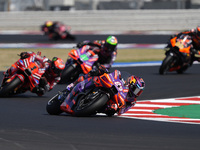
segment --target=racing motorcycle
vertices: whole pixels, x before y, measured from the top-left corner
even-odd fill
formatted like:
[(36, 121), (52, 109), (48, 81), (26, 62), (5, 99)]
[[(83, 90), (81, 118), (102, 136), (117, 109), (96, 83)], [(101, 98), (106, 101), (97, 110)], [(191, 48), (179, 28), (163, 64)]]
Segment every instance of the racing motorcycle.
[(67, 84), (72, 82), (76, 80), (81, 73), (86, 74), (87, 74), (91, 71), (94, 66), (96, 66), (96, 61), (97, 61), (99, 57), (95, 53), (88, 49), (90, 47), (86, 45), (78, 49), (72, 49), (68, 54), (69, 58), (66, 63), (65, 68), (62, 72), (61, 75), (61, 79), (60, 83), (67, 83)]
[(165, 54), (166, 56), (162, 62), (162, 63), (159, 69), (159, 73), (162, 75), (167, 73), (168, 72), (176, 71), (177, 73), (181, 74), (185, 71), (191, 66), (193, 62), (191, 58), (195, 57), (193, 56), (195, 55), (191, 53), (192, 43), (192, 41), (191, 36), (183, 34), (184, 35), (182, 35), (178, 37), (177, 36), (170, 39), (170, 43), (168, 45), (165, 49), (166, 50)]
[(17, 70), (15, 74), (9, 75), (5, 73), (4, 72), (4, 77), (1, 84), (0, 91), (0, 97), (12, 96), (13, 95), (23, 93), (29, 90), (30, 91), (31, 91), (36, 87), (39, 85), (41, 77), (45, 72), (44, 70), (40, 69), (40, 65), (36, 62), (35, 62), (33, 57), (29, 57), (24, 59), (20, 59), (16, 62), (17, 66)]
[(117, 70), (113, 71), (115, 72), (109, 73), (104, 73), (104, 74), (100, 76), (96, 76), (92, 77), (93, 82), (90, 82), (86, 84), (91, 84), (90, 88), (86, 89), (84, 89), (84, 91), (76, 93), (73, 92), (82, 85), (87, 79), (84, 81), (77, 84), (70, 93), (66, 90), (64, 90), (60, 92), (50, 99), (47, 104), (46, 107), (48, 114), (53, 115), (59, 115), (64, 112), (65, 112), (74, 116), (89, 116), (94, 115), (97, 113), (103, 113), (107, 115), (108, 116), (112, 116), (115, 114), (115, 110), (113, 113), (113, 110), (109, 110), (109, 104), (116, 104), (118, 108), (121, 108), (124, 101), (128, 92), (128, 87), (124, 86), (124, 80), (117, 76)]
[(72, 27), (68, 26), (63, 25), (65, 24), (59, 23), (59, 26), (57, 26), (47, 27), (45, 24), (41, 26), (41, 31), (45, 34), (43, 35), (47, 35), (50, 40), (54, 40), (65, 39), (74, 40), (76, 39), (75, 36), (70, 33), (71, 28)]

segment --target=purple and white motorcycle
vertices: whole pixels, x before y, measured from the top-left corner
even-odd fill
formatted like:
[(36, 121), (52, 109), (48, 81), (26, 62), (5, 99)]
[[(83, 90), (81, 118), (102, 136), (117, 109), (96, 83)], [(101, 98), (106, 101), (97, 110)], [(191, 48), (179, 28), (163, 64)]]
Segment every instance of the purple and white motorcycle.
[(61, 79), (60, 83), (66, 83), (68, 84), (76, 80), (81, 73), (86, 74), (88, 74), (92, 69), (95, 63), (98, 59), (99, 57), (93, 51), (88, 49), (90, 47), (86, 45), (78, 49), (73, 49), (70, 51), (68, 55), (69, 55), (70, 59), (68, 59), (66, 63), (65, 68), (62, 72), (61, 75)]
[[(110, 73), (107, 72), (100, 76), (96, 76), (90, 77), (81, 82), (80, 82), (69, 92), (66, 90), (60, 92), (48, 101), (46, 108), (47, 112), (51, 115), (58, 115), (64, 112), (65, 112), (74, 116), (89, 116), (94, 115), (97, 113), (103, 113), (107, 115), (108, 116), (112, 116), (122, 107), (125, 102), (126, 97), (128, 92), (128, 87), (124, 85), (124, 81), (119, 71), (115, 70), (114, 72)], [(114, 104), (118, 110), (114, 111), (110, 109), (110, 105)]]

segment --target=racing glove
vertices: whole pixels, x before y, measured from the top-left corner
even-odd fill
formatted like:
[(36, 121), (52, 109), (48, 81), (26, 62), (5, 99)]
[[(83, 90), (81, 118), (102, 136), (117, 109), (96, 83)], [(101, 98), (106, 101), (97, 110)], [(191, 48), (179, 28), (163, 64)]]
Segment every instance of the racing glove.
[(72, 88), (73, 90), (74, 84), (75, 83), (73, 83), (69, 84), (66, 88), (66, 91), (69, 92), (71, 92)]

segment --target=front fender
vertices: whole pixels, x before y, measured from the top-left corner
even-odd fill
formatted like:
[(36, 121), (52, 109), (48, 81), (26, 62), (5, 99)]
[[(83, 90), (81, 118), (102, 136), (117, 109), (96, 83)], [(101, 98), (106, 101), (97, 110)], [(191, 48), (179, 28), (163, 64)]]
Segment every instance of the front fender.
[(20, 79), (23, 84), (25, 79), (24, 75), (20, 74), (16, 74), (14, 75), (9, 79), (13, 80), (16, 76)]

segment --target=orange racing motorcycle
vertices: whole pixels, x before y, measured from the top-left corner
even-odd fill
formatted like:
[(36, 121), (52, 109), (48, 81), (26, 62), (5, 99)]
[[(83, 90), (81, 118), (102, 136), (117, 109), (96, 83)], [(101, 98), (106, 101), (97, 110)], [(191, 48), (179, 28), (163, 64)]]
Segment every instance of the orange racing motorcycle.
[(181, 74), (189, 68), (193, 63), (192, 59), (194, 56), (194, 55), (191, 51), (193, 46), (192, 45), (192, 41), (191, 36), (183, 34), (182, 35), (171, 38), (169, 43), (165, 49), (166, 50), (165, 54), (166, 56), (162, 62), (162, 63), (159, 69), (159, 73), (162, 75), (167, 73), (168, 72), (176, 71), (177, 73)]

